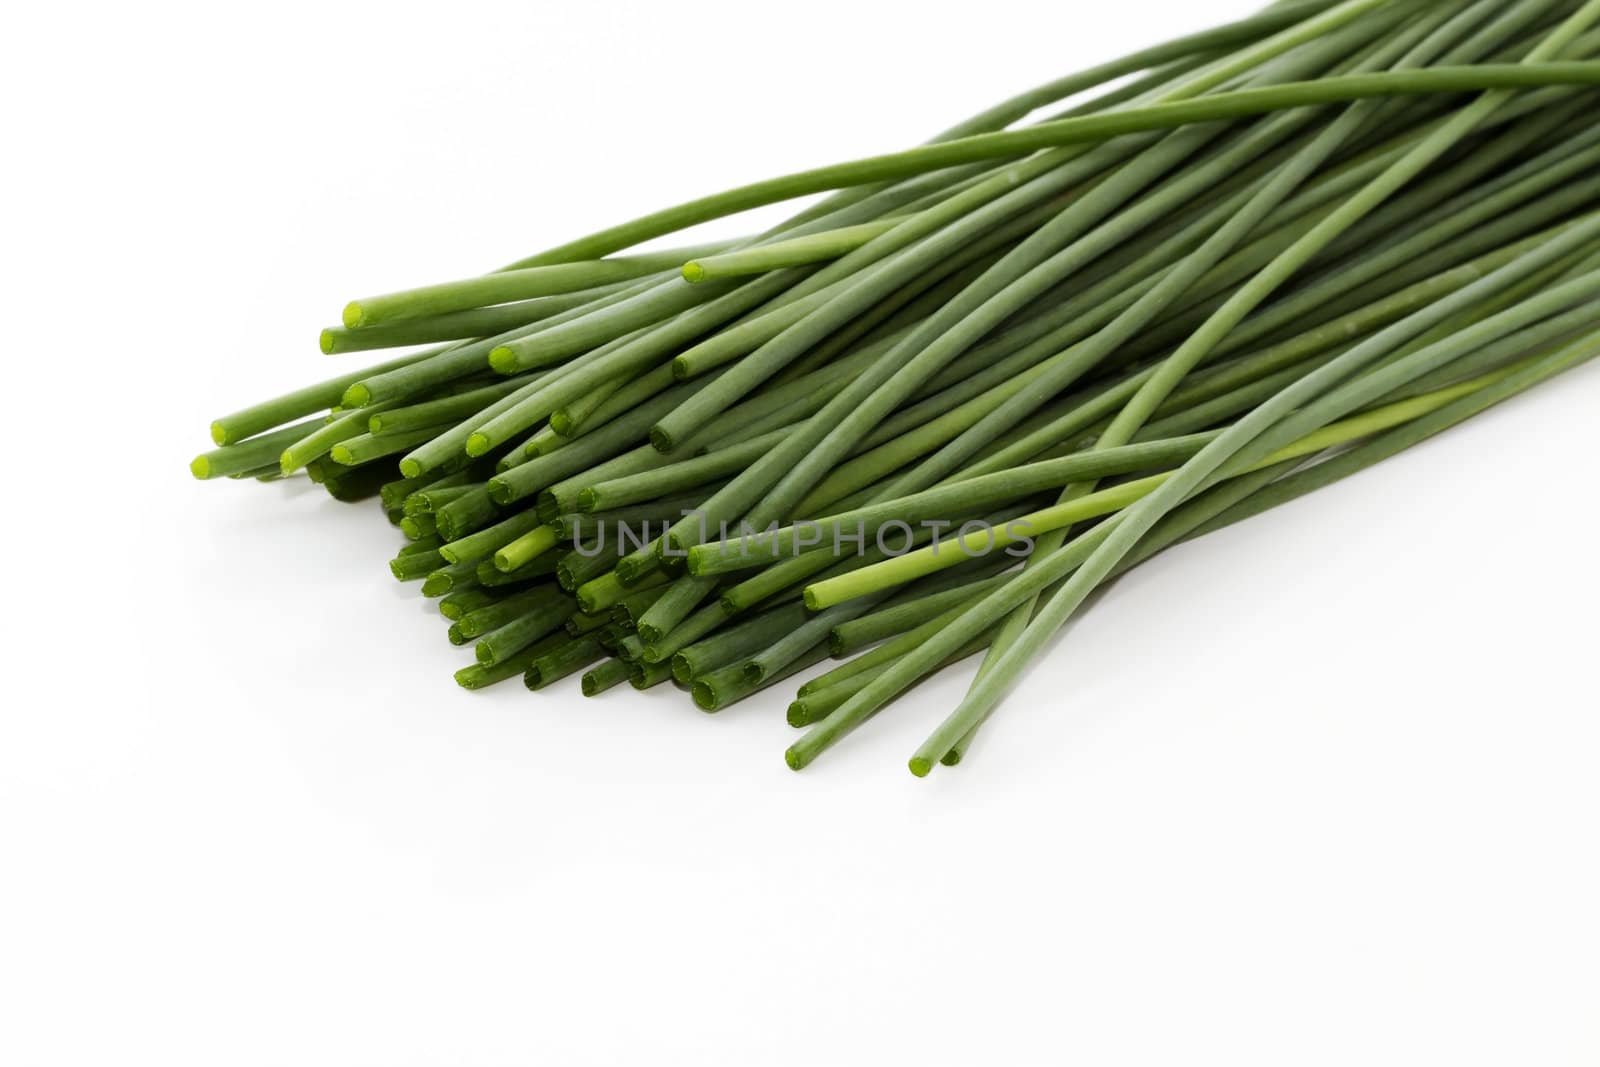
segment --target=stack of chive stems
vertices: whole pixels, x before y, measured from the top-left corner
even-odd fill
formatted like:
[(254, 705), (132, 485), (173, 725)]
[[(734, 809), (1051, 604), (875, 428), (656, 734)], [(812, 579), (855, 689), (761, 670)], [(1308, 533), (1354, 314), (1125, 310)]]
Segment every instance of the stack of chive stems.
[[(455, 679), (468, 690), (519, 677), (533, 690), (579, 674), (583, 693), (672, 683), (710, 713), (809, 671), (787, 713), (800, 733), (785, 757), (798, 770), (938, 670), (975, 657), (976, 680), (909, 759), (915, 775), (960, 761), (1003, 696), (1095, 589), (1167, 547), (1250, 517), (1355, 473), (1600, 353), (1600, 0), (1285, 0), (1247, 19), (1156, 46), (1041, 86), (971, 117), (923, 146), (774, 178), (661, 210), (470, 278), (353, 301), (320, 341), (325, 354), (405, 347), (404, 354), (217, 418), (194, 475), (272, 480), (305, 474), (339, 500), (377, 499), (406, 539), (389, 568), (438, 602), (452, 642), (474, 651)], [(642, 252), (629, 249), (728, 215), (813, 194), (829, 194), (765, 233)]]

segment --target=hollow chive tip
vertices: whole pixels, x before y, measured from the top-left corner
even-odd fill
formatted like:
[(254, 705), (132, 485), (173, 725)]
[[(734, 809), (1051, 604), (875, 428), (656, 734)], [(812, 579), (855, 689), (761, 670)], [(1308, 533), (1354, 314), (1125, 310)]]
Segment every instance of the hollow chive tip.
[(673, 359), (671, 363), (671, 371), (672, 377), (676, 380), (685, 380), (690, 377), (691, 371), (691, 364), (685, 360), (680, 356)]
[(704, 681), (692, 683), (691, 690), (691, 696), (695, 704), (702, 710), (708, 712), (713, 712), (717, 710), (718, 702), (714, 689)]
[(911, 772), (914, 776), (921, 778), (927, 776), (932, 768), (932, 762), (924, 757), (912, 757), (909, 761), (908, 765)]
[(400, 460), (399, 467), (402, 476), (406, 478), (413, 478), (420, 477), (424, 472), (423, 468), (420, 462), (412, 458), (407, 457)]
[(330, 457), (337, 463), (349, 466), (355, 464), (356, 458), (347, 446), (343, 444), (332, 446), (330, 453)]
[(784, 752), (785, 761), (791, 770), (800, 771), (805, 765), (802, 755), (793, 747), (791, 747)]
[(483, 455), (489, 451), (492, 446), (491, 440), (485, 435), (479, 432), (474, 432), (467, 437), (465, 444), (465, 450), (468, 455), (474, 457)]
[(366, 317), (363, 309), (358, 301), (352, 301), (345, 306), (342, 313), (341, 319), (346, 328), (355, 328), (360, 326)]
[(942, 757), (940, 762), (946, 766), (954, 766), (960, 763), (962, 758), (961, 754), (958, 749), (953, 749)]
[(491, 478), (486, 484), (489, 497), (496, 504), (504, 506), (513, 502), (512, 490), (508, 484), (498, 478)]
[(335, 335), (331, 329), (323, 329), (319, 335), (319, 347), (324, 354), (333, 354), (334, 350), (334, 341)]
[(345, 408), (357, 408), (366, 406), (372, 400), (370, 389), (363, 383), (357, 382), (348, 387), (341, 398), (341, 406)]
[(675, 445), (671, 435), (659, 426), (653, 426), (649, 432), (649, 439), (652, 446), (659, 452), (665, 454), (670, 454)]
[(599, 680), (590, 673), (585, 673), (580, 680), (580, 686), (582, 694), (586, 697), (592, 697), (598, 694), (599, 690)]
[(799, 728), (808, 724), (809, 718), (805, 705), (801, 700), (795, 700), (789, 705), (786, 715), (786, 722), (792, 727)]
[(206, 455), (199, 455), (192, 460), (189, 466), (190, 471), (196, 479), (205, 480), (211, 477), (210, 461)]
[(811, 586), (806, 586), (802, 595), (804, 604), (808, 609), (813, 611), (820, 610), (819, 607), (818, 599)]
[(705, 276), (705, 271), (702, 265), (697, 261), (692, 260), (685, 263), (680, 270), (685, 280), (692, 283), (702, 281)]
[(214, 443), (220, 446), (228, 443), (228, 435), (227, 431), (221, 422), (214, 421), (210, 425), (210, 436)]
[(382, 419), (381, 415), (372, 415), (368, 421), (368, 432), (374, 434), (382, 433)]
[(488, 361), (491, 368), (496, 371), (507, 374), (515, 372), (517, 368), (515, 354), (510, 348), (503, 346), (498, 346), (490, 350)]
[(474, 653), (475, 657), (480, 664), (484, 666), (490, 666), (494, 664), (495, 658), (492, 648), (484, 642), (480, 642), (475, 646)]
[(435, 572), (425, 577), (421, 590), (423, 595), (430, 598), (440, 596), (449, 591), (454, 583), (450, 575)]

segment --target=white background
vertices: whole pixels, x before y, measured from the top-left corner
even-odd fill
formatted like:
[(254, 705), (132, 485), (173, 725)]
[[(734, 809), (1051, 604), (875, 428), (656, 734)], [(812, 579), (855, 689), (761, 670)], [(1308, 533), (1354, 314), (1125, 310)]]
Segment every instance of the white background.
[(5, 672), (0, 752), (0, 1061), (13, 1064), (299, 1064), (1594, 1063), (1600, 1054), (1600, 735), (1594, 687), (1599, 366), (1591, 365), (1361, 477), (1164, 557), (1114, 587), (1012, 696), (963, 767), (913, 780), (904, 759), (962, 692), (962, 672), (922, 688), (799, 776), (783, 767), (782, 692), (706, 717), (674, 690), (463, 694), (439, 617), (384, 570), (398, 538), (373, 507), (341, 507), (310, 488), (189, 480), (210, 417), (338, 369), (313, 343), (349, 297), (475, 272), (640, 212), (757, 177), (910, 144), (1011, 92), (1157, 39), (1247, 12), (1248, 2), (681, 4), (30, 5), (8, 15), (4, 40), (8, 448)]

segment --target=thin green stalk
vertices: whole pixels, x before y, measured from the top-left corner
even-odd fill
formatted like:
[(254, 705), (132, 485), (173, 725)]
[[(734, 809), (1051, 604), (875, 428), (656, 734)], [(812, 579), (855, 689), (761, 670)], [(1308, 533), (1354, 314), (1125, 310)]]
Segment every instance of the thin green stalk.
[(629, 679), (631, 672), (629, 665), (620, 659), (610, 659), (586, 673), (581, 679), (581, 690), (584, 696), (593, 697)]
[(247, 440), (240, 444), (225, 445), (196, 457), (190, 463), (190, 471), (195, 478), (203, 480), (250, 472), (271, 464), (279, 458), (285, 447), (324, 426), (321, 420), (309, 420)]
[(1600, 80), (1600, 63), (1539, 62), (1519, 65), (1493, 64), (1356, 75), (1227, 92), (1146, 107), (1083, 116), (1018, 130), (983, 134), (794, 173), (742, 186), (648, 215), (544, 254), (568, 259), (603, 254), (712, 219), (795, 198), (855, 185), (901, 178), (967, 163), (1018, 156), (1048, 148), (1101, 141), (1137, 132), (1166, 129), (1198, 123), (1250, 117), (1291, 108), (1341, 103), (1373, 97), (1594, 84)]
[(534, 691), (541, 690), (603, 658), (605, 651), (597, 638), (581, 637), (558, 645), (532, 661), (526, 670), (524, 680), (527, 688)]
[(358, 299), (347, 304), (342, 315), (343, 326), (352, 329), (375, 326), (397, 320), (422, 318), (540, 297), (573, 293), (679, 269), (685, 262), (724, 251), (735, 242), (716, 243), (610, 259), (599, 259), (510, 270)]

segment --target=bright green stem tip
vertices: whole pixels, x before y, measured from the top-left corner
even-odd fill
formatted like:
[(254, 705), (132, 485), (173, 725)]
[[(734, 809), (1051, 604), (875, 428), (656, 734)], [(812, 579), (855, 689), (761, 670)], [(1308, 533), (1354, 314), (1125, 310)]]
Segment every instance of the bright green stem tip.
[(909, 768), (912, 774), (917, 777), (926, 777), (931, 770), (933, 765), (931, 761), (924, 757), (912, 757), (909, 761)]
[(332, 447), (330, 454), (333, 461), (344, 465), (354, 465), (356, 458), (347, 446), (343, 444), (339, 444)]
[(501, 346), (491, 350), (488, 357), (488, 361), (491, 368), (498, 372), (508, 374), (517, 370), (515, 353), (509, 348)]
[(334, 350), (334, 335), (331, 329), (323, 329), (319, 335), (319, 347), (324, 354), (332, 354)]
[(225, 429), (221, 423), (217, 422), (212, 422), (210, 428), (210, 435), (215, 444), (220, 446), (227, 443), (227, 434)]
[(793, 746), (785, 751), (785, 762), (792, 770), (799, 771), (805, 766), (804, 762), (799, 752)]
[(683, 278), (691, 283), (700, 281), (704, 279), (705, 273), (704, 269), (699, 262), (691, 260), (682, 266), (681, 271)]
[(342, 322), (348, 328), (355, 328), (360, 326), (364, 319), (364, 312), (359, 302), (353, 300), (344, 307), (342, 314)]
[(477, 457), (486, 454), (492, 446), (490, 439), (482, 433), (475, 432), (469, 435), (465, 443), (465, 450), (469, 456)]
[(399, 468), (403, 477), (408, 478), (413, 478), (420, 477), (424, 472), (421, 464), (417, 460), (410, 458), (403, 458), (399, 463)]
[(190, 468), (191, 472), (196, 479), (205, 480), (210, 478), (210, 464), (208, 458), (204, 455), (198, 455), (190, 462)]
[(341, 405), (346, 408), (357, 408), (366, 406), (371, 400), (370, 390), (362, 383), (357, 382), (348, 387), (341, 398)]

